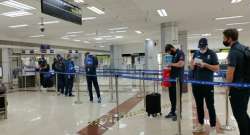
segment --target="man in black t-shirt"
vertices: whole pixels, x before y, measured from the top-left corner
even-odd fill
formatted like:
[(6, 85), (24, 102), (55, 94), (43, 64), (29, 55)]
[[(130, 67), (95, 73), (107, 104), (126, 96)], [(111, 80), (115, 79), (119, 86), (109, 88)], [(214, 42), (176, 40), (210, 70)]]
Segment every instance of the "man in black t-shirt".
[[(244, 63), (246, 62), (245, 59), (243, 51), (239, 51), (246, 46), (241, 45), (238, 41), (238, 33), (237, 29), (228, 29), (223, 32), (224, 38), (223, 44), (227, 47), (231, 47), (228, 57), (228, 67), (227, 74), (226, 78), (227, 82), (240, 83), (244, 83), (244, 71), (246, 70), (250, 70), (250, 69), (244, 69)], [(248, 105), (250, 93), (250, 88), (242, 88), (230, 87), (230, 91), (229, 96), (230, 94), (230, 100), (233, 113), (234, 116), (238, 124), (240, 135), (250, 135), (250, 120), (249, 116), (247, 112)]]
[[(213, 73), (219, 70), (219, 65), (218, 58), (215, 52), (209, 49), (208, 48), (208, 42), (206, 38), (200, 38), (198, 47), (200, 50), (196, 52), (195, 52), (191, 62), (191, 66), (193, 70), (193, 74), (194, 80), (201, 81), (206, 81), (213, 82)], [(216, 128), (215, 130), (216, 124), (216, 115), (214, 103), (214, 87), (209, 85), (207, 85), (193, 84), (193, 95), (195, 99), (198, 117), (198, 120), (200, 125), (194, 129), (194, 132), (203, 132), (205, 131), (204, 120), (204, 101), (205, 99), (206, 103), (208, 109), (210, 121), (211, 130), (209, 134), (214, 135), (216, 134)]]
[[(185, 57), (184, 53), (180, 50), (175, 48), (173, 45), (169, 44), (167, 44), (165, 48), (165, 52), (168, 53), (173, 56), (172, 63), (173, 64), (170, 64), (171, 69), (170, 78), (173, 79), (179, 78), (180, 80), (180, 93), (182, 96), (182, 85), (184, 73)], [(171, 111), (164, 117), (167, 118), (172, 118), (173, 121), (175, 121), (177, 120), (176, 113), (176, 83), (171, 83), (171, 86), (169, 88), (169, 96), (171, 104)], [(181, 103), (181, 98), (180, 101)]]

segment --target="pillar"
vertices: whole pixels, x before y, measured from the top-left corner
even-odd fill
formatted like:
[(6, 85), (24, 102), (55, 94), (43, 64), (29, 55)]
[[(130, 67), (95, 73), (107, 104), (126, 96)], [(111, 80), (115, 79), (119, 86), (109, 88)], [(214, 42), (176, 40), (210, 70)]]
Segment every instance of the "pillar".
[(188, 70), (189, 56), (188, 48), (188, 44), (187, 35), (188, 37), (187, 31), (179, 31), (178, 35), (179, 34), (178, 38), (179, 36), (179, 42), (180, 46), (186, 57), (185, 62), (185, 70)]
[(10, 68), (10, 49), (6, 48), (2, 48), (2, 70), (3, 80), (2, 78), (3, 83), (7, 83), (8, 85), (10, 78), (10, 71), (11, 73)]

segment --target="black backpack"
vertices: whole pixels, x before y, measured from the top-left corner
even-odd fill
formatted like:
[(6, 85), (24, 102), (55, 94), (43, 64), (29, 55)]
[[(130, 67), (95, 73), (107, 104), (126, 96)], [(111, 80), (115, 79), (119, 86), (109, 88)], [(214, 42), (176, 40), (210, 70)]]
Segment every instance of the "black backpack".
[(249, 83), (250, 83), (250, 48), (245, 46), (241, 47), (243, 48), (238, 48), (238, 50), (242, 52), (244, 55), (244, 75), (243, 73), (244, 82)]

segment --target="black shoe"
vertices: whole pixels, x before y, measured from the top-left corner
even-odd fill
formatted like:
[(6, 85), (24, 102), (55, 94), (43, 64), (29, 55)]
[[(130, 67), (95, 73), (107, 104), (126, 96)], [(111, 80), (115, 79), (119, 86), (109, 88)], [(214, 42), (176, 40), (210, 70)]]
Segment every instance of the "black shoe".
[(176, 117), (176, 114), (172, 112), (169, 113), (169, 114), (164, 117), (166, 118), (169, 119), (167, 118), (172, 118)]
[(93, 99), (88, 100), (92, 103), (93, 103)]
[(71, 95), (73, 94), (69, 95), (69, 97), (74, 97), (76, 95)]
[(101, 98), (99, 96), (98, 100), (98, 103), (101, 103)]
[(177, 121), (177, 116), (173, 116), (175, 117), (172, 117), (172, 121)]

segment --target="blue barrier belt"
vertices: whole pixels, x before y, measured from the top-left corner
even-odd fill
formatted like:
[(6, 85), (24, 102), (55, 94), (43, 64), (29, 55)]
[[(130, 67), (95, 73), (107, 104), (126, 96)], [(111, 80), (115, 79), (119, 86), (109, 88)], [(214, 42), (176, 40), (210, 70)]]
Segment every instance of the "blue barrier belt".
[[(103, 72), (106, 74), (98, 75), (94, 75), (86, 74), (86, 72), (67, 73), (62, 72), (38, 72), (39, 73), (52, 73), (57, 74), (74, 75), (78, 75), (95, 76), (108, 77), (113, 76), (117, 76), (121, 78), (134, 79), (142, 80), (155, 81), (161, 81), (176, 82), (176, 80), (174, 79), (167, 79), (165, 80), (161, 78), (147, 77), (142, 77), (126, 75), (122, 73), (122, 74), (117, 73)], [(186, 80), (182, 81), (185, 83), (196, 84), (206, 85), (215, 86), (234, 87), (247, 88), (250, 88), (250, 84), (248, 83), (235, 83), (217, 82), (201, 81), (193, 80)], [(36, 72), (38, 71), (24, 71), (27, 72)]]

